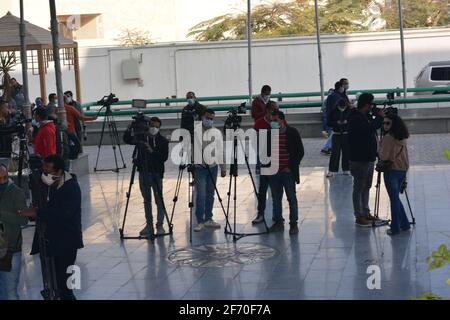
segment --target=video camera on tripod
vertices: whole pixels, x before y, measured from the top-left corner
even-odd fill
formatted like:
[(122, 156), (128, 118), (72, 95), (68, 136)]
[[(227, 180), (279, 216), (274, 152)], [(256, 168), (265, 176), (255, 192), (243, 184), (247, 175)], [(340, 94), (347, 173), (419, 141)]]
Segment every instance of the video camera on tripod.
[(31, 123), (32, 121), (31, 119), (27, 119), (23, 113), (21, 112), (21, 113), (12, 115), (12, 119), (11, 124), (10, 124), (6, 126), (0, 126), (0, 135), (6, 135), (19, 134), (17, 135), (22, 136), (24, 135), (26, 130), (25, 129), (27, 123)]
[(382, 109), (378, 108), (375, 104), (373, 105), (371, 110), (371, 114), (374, 115), (378, 114), (381, 111), (383, 111), (385, 115), (393, 114), (398, 115), (398, 108), (392, 106), (395, 104), (395, 96), (394, 92), (388, 92), (386, 96), (386, 100), (382, 103), (383, 107)]
[(97, 105), (107, 106), (111, 106), (113, 103), (117, 103), (119, 100), (116, 96), (115, 94), (111, 93), (107, 96), (105, 95), (104, 97), (96, 102)]
[(226, 129), (235, 129), (239, 128), (242, 121), (242, 117), (238, 114), (246, 114), (246, 102), (244, 102), (239, 105), (241, 106), (231, 108), (228, 112), (228, 116), (225, 121), (224, 127), (224, 131)]

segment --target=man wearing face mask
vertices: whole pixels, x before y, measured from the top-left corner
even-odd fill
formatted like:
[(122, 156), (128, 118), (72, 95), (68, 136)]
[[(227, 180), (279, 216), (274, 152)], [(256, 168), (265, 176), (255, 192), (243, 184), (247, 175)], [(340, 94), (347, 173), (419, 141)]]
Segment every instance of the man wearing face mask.
[[(83, 115), (83, 110), (80, 103), (73, 99), (73, 95), (72, 91), (68, 91), (64, 92), (65, 99), (65, 103), (73, 107), (82, 115)], [(85, 129), (85, 125), (84, 122), (78, 119), (74, 119), (75, 128), (75, 132), (80, 142), (82, 139), (82, 132), (84, 127)]]
[(273, 210), (274, 224), (268, 229), (272, 232), (283, 230), (282, 203), (283, 192), (285, 192), (289, 203), (290, 213), (289, 217), (290, 223), (290, 227), (289, 234), (293, 235), (298, 233), (298, 206), (296, 194), (296, 184), (300, 183), (299, 165), (304, 155), (304, 148), (301, 137), (297, 129), (286, 124), (284, 112), (280, 111), (275, 111), (272, 113), (271, 130), (278, 130), (279, 136), (278, 143), (273, 145), (273, 148), (278, 148), (278, 173), (269, 177), (269, 182), (272, 193), (273, 201)]
[(188, 130), (191, 134), (192, 137), (194, 133), (194, 122), (201, 120), (204, 114), (206, 107), (198, 102), (194, 92), (190, 91), (186, 94), (187, 103), (189, 103), (183, 108), (181, 116), (181, 128)]
[(0, 164), (0, 237), (4, 239), (5, 248), (0, 247), (0, 251), (4, 248), (6, 255), (0, 254), (0, 300), (15, 300), (19, 299), (17, 288), (19, 283), (22, 261), (22, 236), (21, 227), (27, 224), (28, 220), (24, 217), (20, 217), (16, 215), (17, 210), (26, 208), (26, 201), (24, 192), (11, 181), (8, 178), (8, 171), (5, 165)]
[[(53, 257), (55, 264), (56, 277), (59, 299), (64, 300), (76, 300), (72, 290), (67, 285), (67, 279), (71, 276), (67, 271), (68, 267), (75, 265), (76, 258), (78, 249), (83, 248), (81, 220), (81, 191), (75, 176), (64, 171), (64, 163), (63, 159), (56, 155), (46, 157), (43, 161), (43, 172), (41, 178), (43, 183), (48, 186), (47, 201), (45, 208), (37, 208), (18, 210), (17, 215), (27, 217), (36, 217), (38, 223), (45, 223), (46, 237), (48, 239), (47, 252), (48, 256)], [(36, 236), (32, 247), (32, 255), (39, 253), (39, 244)]]
[(268, 104), (269, 104), (271, 93), (271, 87), (268, 85), (264, 85), (261, 90), (261, 94), (256, 97), (252, 102), (251, 115), (255, 122), (266, 115), (266, 109)]
[(42, 158), (52, 155), (56, 154), (56, 128), (53, 121), (48, 119), (47, 109), (42, 108), (37, 108), (35, 112), (35, 119), (37, 122), (38, 131), (33, 141), (34, 150), (36, 155), (38, 155)]
[(161, 235), (166, 233), (163, 227), (165, 212), (163, 196), (163, 177), (165, 168), (164, 165), (168, 158), (168, 147), (169, 143), (167, 139), (160, 134), (161, 120), (157, 117), (150, 118), (148, 132), (142, 136), (136, 137), (131, 124), (124, 134), (124, 141), (128, 144), (137, 145), (138, 149), (137, 160), (137, 168), (139, 172), (139, 183), (142, 196), (144, 200), (144, 206), (146, 221), (146, 226), (140, 232), (140, 236), (145, 237), (154, 236), (151, 195), (152, 191), (156, 202), (157, 210), (156, 235)]
[[(195, 232), (199, 232), (206, 228), (216, 229), (220, 228), (220, 224), (219, 224), (213, 220), (213, 211), (215, 186), (218, 173), (218, 164), (211, 164), (207, 165), (204, 157), (202, 157), (203, 161), (202, 164), (196, 164), (194, 170), (194, 192), (196, 196), (195, 207), (195, 213), (197, 220), (197, 225), (194, 229)], [(215, 114), (214, 110), (206, 109), (205, 113), (202, 119), (202, 127), (204, 132), (211, 130), (219, 130), (213, 127), (214, 123)], [(226, 167), (224, 163), (219, 163), (222, 178), (226, 176)], [(199, 143), (202, 147), (202, 155), (207, 144), (197, 140), (193, 143)], [(219, 150), (221, 146), (216, 145), (215, 150)]]
[(341, 97), (343, 98), (346, 103), (347, 107), (351, 108), (353, 105), (350, 100), (347, 94), (347, 92), (349, 89), (349, 80), (346, 78), (341, 78), (339, 82), (340, 82), (341, 85), (343, 90), (340, 93)]

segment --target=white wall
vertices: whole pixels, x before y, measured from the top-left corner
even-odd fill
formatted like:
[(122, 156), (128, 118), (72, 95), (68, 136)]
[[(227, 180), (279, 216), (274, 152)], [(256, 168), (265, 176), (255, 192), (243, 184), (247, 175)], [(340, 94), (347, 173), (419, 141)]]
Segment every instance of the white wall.
[[(183, 97), (186, 91), (193, 90), (200, 96), (247, 94), (247, 51), (245, 41), (232, 41), (234, 42), (162, 45), (136, 49), (110, 48), (80, 48), (80, 56), (83, 102), (96, 100), (110, 92), (114, 92), (122, 100), (136, 98), (162, 98), (173, 95)], [(329, 36), (323, 37), (323, 62), (325, 77), (324, 81), (326, 88), (332, 87), (335, 81), (344, 76), (350, 79), (352, 89), (372, 89), (402, 86), (400, 51), (398, 32)], [(317, 52), (314, 37), (255, 40), (253, 55), (254, 60), (253, 69), (254, 82), (253, 92), (257, 94), (263, 84), (270, 84), (275, 92), (296, 92), (319, 91)], [(436, 30), (406, 31), (406, 52), (407, 82), (409, 87), (414, 86), (414, 78), (429, 61), (450, 60), (450, 29), (434, 29)], [(123, 81), (121, 73), (121, 61), (132, 56), (137, 58), (142, 54), (140, 70), (144, 86), (139, 88), (137, 81)], [(74, 90), (73, 72), (64, 67), (64, 89)], [(32, 97), (39, 95), (37, 76), (30, 76), (30, 91)], [(47, 76), (48, 92), (54, 91), (54, 76), (51, 68)], [(20, 67), (13, 74), (20, 80)]]

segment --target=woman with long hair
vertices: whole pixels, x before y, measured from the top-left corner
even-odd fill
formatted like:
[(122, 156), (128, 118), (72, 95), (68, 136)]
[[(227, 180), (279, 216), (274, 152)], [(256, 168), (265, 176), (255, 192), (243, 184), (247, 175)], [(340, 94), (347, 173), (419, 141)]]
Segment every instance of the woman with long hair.
[(410, 229), (410, 223), (408, 219), (403, 205), (399, 197), (402, 184), (405, 182), (407, 172), (409, 168), (409, 160), (407, 146), (407, 140), (409, 137), (409, 132), (403, 120), (398, 115), (392, 114), (387, 114), (383, 121), (383, 130), (385, 134), (380, 144), (379, 155), (380, 160), (389, 164), (384, 173), (384, 178), (385, 186), (389, 196), (391, 211), (391, 220), (390, 229), (387, 230), (387, 234), (392, 236), (400, 233), (400, 231), (406, 231)]

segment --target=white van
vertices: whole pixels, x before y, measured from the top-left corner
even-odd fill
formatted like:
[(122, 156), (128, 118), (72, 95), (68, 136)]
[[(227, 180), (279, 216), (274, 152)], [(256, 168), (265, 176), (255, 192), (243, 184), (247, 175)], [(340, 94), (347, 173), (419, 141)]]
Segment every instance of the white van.
[[(427, 64), (421, 71), (418, 75), (415, 80), (415, 88), (427, 88), (437, 86), (450, 86), (450, 61), (435, 61)], [(428, 92), (416, 92), (415, 95), (445, 94), (450, 94), (450, 91), (444, 92), (437, 92), (432, 91)]]

